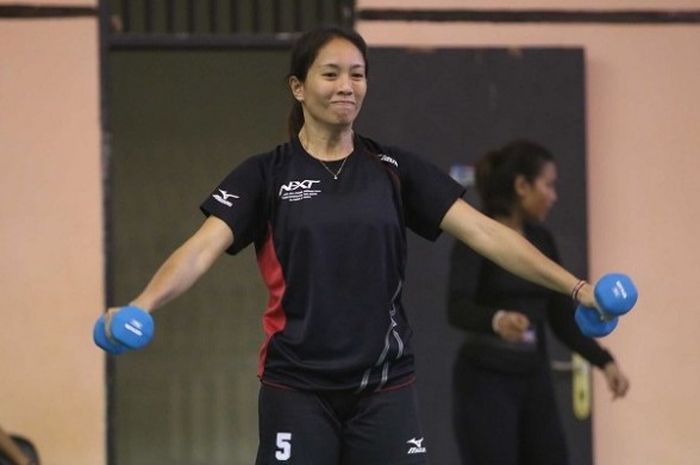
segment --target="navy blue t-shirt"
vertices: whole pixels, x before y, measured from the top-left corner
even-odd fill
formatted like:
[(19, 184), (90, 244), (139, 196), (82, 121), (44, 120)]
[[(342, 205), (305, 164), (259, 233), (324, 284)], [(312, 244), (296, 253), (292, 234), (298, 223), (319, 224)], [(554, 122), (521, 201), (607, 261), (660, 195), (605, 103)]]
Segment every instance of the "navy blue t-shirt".
[[(354, 150), (346, 160), (337, 179), (317, 160), (305, 151), (297, 138), (266, 153), (249, 158), (231, 172), (201, 205), (204, 214), (217, 216), (229, 225), (234, 235), (234, 242), (227, 252), (234, 254), (254, 242), (259, 266), (270, 295), (263, 321), (265, 339), (260, 352), (259, 376), (263, 382), (303, 389), (325, 390), (348, 389), (381, 389), (412, 379), (414, 367), (410, 330), (401, 301), (406, 259), (406, 227), (432, 241), (440, 235), (439, 226), (446, 212), (463, 193), (463, 188), (433, 165), (410, 153), (394, 148), (384, 148), (369, 139), (355, 135)], [(328, 166), (335, 173), (341, 165), (336, 163)]]

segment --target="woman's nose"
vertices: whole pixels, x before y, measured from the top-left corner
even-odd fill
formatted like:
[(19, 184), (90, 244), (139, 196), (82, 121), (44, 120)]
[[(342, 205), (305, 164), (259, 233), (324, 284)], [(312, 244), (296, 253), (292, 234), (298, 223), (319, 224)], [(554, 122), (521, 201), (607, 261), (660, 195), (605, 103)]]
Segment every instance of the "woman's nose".
[(351, 94), (353, 91), (351, 83), (351, 80), (349, 76), (341, 75), (338, 81), (338, 90), (340, 93), (347, 94)]

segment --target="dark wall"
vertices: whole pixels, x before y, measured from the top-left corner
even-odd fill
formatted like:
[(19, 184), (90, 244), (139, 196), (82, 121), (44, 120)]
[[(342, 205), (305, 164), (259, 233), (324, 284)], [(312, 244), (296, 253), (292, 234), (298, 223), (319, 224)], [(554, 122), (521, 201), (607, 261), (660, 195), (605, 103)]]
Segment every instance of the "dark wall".
[[(401, 146), (423, 155), (447, 171), (453, 164), (471, 164), (488, 150), (515, 138), (530, 138), (547, 146), (556, 156), (559, 169), (559, 201), (547, 222), (559, 243), (563, 262), (575, 273), (585, 277), (587, 252), (586, 225), (584, 66), (583, 52), (579, 49), (376, 49), (370, 53), (369, 93), (358, 126), (362, 132), (383, 142)], [(426, 426), (427, 442), (433, 463), (442, 464), (457, 463), (456, 449), (451, 429), (451, 369), (461, 338), (460, 332), (448, 327), (446, 313), (446, 288), (451, 238), (443, 236), (434, 245), (411, 234), (409, 246), (408, 274), (404, 299), (415, 334), (421, 407)], [(570, 374), (555, 375), (570, 439), (574, 465), (591, 464), (590, 421), (575, 421), (571, 413), (571, 393)], [(569, 353), (555, 343), (552, 355), (561, 360), (569, 360)], [(473, 201), (476, 196), (470, 190), (466, 197)]]

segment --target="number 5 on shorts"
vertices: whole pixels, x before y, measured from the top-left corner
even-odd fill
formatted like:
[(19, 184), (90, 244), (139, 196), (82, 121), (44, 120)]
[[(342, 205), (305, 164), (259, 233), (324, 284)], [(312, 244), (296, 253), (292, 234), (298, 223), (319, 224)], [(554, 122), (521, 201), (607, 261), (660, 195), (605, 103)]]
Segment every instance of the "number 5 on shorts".
[(279, 449), (275, 452), (275, 456), (278, 461), (284, 461), (288, 460), (291, 456), (291, 442), (292, 434), (287, 432), (277, 432), (276, 444)]

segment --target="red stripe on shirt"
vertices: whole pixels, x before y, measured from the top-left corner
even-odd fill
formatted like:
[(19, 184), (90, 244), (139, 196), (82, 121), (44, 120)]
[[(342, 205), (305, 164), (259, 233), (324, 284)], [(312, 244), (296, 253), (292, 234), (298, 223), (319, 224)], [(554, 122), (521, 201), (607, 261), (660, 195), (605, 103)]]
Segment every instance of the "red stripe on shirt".
[(260, 350), (258, 372), (258, 377), (262, 378), (266, 359), (269, 342), (273, 335), (283, 330), (287, 324), (286, 315), (282, 306), (282, 299), (285, 293), (286, 287), (281, 265), (277, 257), (272, 237), (271, 227), (269, 227), (267, 236), (263, 245), (257, 252), (257, 260), (263, 279), (269, 290), (269, 298), (267, 308), (263, 316), (263, 327), (265, 338)]

